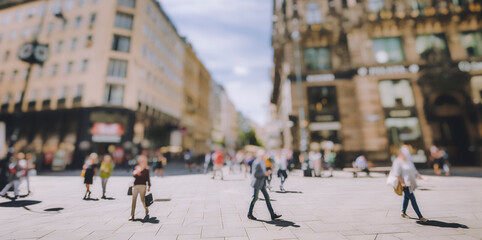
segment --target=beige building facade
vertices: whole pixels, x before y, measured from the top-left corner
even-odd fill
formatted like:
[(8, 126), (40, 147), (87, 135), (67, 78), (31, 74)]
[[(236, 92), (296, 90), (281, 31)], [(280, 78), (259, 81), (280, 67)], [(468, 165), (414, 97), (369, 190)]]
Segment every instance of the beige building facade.
[[(348, 165), (358, 154), (364, 154), (377, 165), (387, 164), (401, 144), (411, 144), (414, 161), (423, 165), (428, 162), (429, 149), (432, 144), (445, 148), (453, 165), (482, 165), (482, 143), (481, 79), (482, 71), (482, 23), (480, 19), (481, 6), (480, 1), (399, 1), (275, 0), (274, 4), (273, 35), (274, 62), (272, 103), (278, 107), (275, 115), (282, 123), (279, 131), (284, 140), (283, 145), (299, 150), (300, 136), (300, 124), (306, 126), (310, 143), (315, 142), (331, 141), (341, 146), (339, 166)], [(302, 93), (298, 92), (296, 69), (298, 65), (301, 69)], [(299, 122), (299, 109), (301, 105), (305, 110), (306, 123)], [(299, 33), (299, 51), (297, 51), (294, 31)], [(292, 94), (285, 94), (289, 88)], [(296, 61), (296, 53), (301, 57)]]
[[(7, 135), (11, 135), (13, 122), (17, 120), (14, 116), (29, 74), (25, 97), (21, 108), (22, 112), (20, 140), (15, 148), (35, 151), (43, 158), (49, 158), (60, 150), (67, 152), (64, 165), (75, 167), (82, 165), (83, 157), (91, 151), (102, 153), (117, 151), (119, 157), (117, 161), (125, 160), (126, 156), (138, 153), (144, 149), (151, 149), (169, 145), (182, 146), (182, 137), (179, 130), (185, 104), (183, 83), (184, 79), (185, 43), (157, 1), (149, 0), (39, 0), (35, 1), (6, 1), (0, 7), (0, 93), (1, 107), (0, 120), (7, 123)], [(16, 54), (21, 45), (34, 39), (36, 35), (38, 42), (49, 46), (49, 59), (41, 66), (35, 64), (28, 73), (29, 65), (19, 60)], [(52, 164), (52, 159), (45, 159), (45, 164)]]

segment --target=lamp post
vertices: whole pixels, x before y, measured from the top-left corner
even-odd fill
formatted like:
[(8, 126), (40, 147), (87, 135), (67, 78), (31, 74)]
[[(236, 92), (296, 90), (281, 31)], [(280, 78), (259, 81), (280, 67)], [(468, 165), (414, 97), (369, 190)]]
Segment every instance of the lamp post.
[[(39, 43), (38, 39), (42, 29), (48, 10), (48, 6), (49, 0), (45, 0), (45, 11), (42, 17), (41, 22), (38, 29), (34, 33), (32, 41), (24, 43), (19, 49), (17, 55), (20, 60), (29, 64), (26, 73), (25, 78), (25, 82), (23, 88), (21, 92), (20, 98), (18, 103), (15, 104), (19, 106), (14, 108), (13, 127), (14, 129), (12, 135), (10, 136), (10, 140), (6, 158), (3, 161), (7, 163), (12, 156), (15, 150), (14, 146), (18, 139), (21, 129), (20, 122), (22, 114), (22, 109), (26, 93), (30, 79), (32, 69), (35, 64), (42, 65), (48, 59), (49, 55), (49, 48), (47, 44), (43, 44)], [(61, 12), (59, 11), (54, 15), (58, 18), (65, 20)]]
[(293, 25), (296, 30), (292, 32), (291, 37), (293, 41), (294, 45), (295, 70), (299, 104), (299, 117), (300, 139), (300, 153), (303, 157), (302, 168), (305, 176), (311, 176), (311, 171), (309, 167), (308, 160), (308, 156), (307, 152), (308, 148), (307, 129), (306, 131), (307, 122), (305, 118), (304, 98), (302, 82), (302, 71), (300, 51), (300, 40), (301, 38), (299, 30), (298, 19), (294, 17), (293, 21)]

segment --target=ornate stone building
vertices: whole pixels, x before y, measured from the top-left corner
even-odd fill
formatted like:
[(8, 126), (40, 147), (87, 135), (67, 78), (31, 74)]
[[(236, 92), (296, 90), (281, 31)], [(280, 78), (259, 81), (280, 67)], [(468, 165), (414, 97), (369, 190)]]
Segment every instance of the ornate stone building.
[[(482, 37), (481, 0), (436, 1), (425, 0), (274, 0), (272, 45), (274, 49), (273, 90), (271, 100), (277, 107), (277, 118), (280, 123), (280, 139), (289, 139), (282, 144), (297, 150), (300, 142), (299, 131), (301, 125), (307, 127), (309, 143), (331, 141), (341, 147), (340, 166), (352, 162), (357, 155), (363, 153), (371, 160), (380, 165), (388, 163), (396, 148), (405, 142), (413, 147), (414, 160), (419, 163), (427, 162), (430, 146), (434, 144), (446, 148), (452, 165), (482, 165)], [(302, 90), (298, 92), (296, 67), (301, 67)], [(306, 122), (299, 123), (299, 109), (301, 105), (305, 110)], [(287, 87), (292, 94), (285, 94)]]

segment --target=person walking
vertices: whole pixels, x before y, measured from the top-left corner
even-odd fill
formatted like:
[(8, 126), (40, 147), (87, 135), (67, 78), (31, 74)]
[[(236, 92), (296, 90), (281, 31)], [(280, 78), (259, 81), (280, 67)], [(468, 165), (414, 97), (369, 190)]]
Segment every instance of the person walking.
[(162, 153), (158, 152), (159, 153), (156, 153), (153, 159), (154, 175), (154, 176), (159, 177), (163, 177), (163, 170), (165, 159)]
[(84, 165), (83, 166), (82, 174), (84, 178), (84, 183), (86, 187), (86, 191), (83, 198), (84, 200), (89, 199), (90, 199), (91, 194), (90, 187), (93, 183), (93, 178), (97, 173), (98, 155), (95, 153), (91, 153), (88, 157)]
[(266, 169), (266, 171), (269, 171), (270, 173), (267, 177), (267, 187), (271, 192), (271, 186), (272, 174), (273, 170), (272, 165), (273, 160), (272, 155), (269, 155), (264, 157)]
[(210, 152), (206, 152), (204, 156), (204, 174), (207, 174), (208, 169), (211, 162), (211, 154)]
[(271, 174), (271, 171), (266, 169), (265, 161), (262, 160), (265, 154), (264, 150), (258, 150), (257, 157), (254, 161), (252, 165), (251, 184), (254, 191), (250, 205), (249, 210), (247, 217), (252, 220), (257, 220), (257, 218), (253, 216), (253, 211), (255, 204), (258, 199), (259, 192), (261, 191), (263, 195), (267, 205), (267, 207), (270, 213), (272, 221), (282, 216), (275, 213), (271, 204), (269, 195), (266, 189), (266, 182), (267, 176)]
[(26, 169), (22, 168), (20, 162), (21, 160), (25, 161), (24, 157), (26, 156), (22, 153), (18, 153), (13, 159), (13, 160), (9, 165), (9, 183), (4, 187), (0, 193), (1, 198), (2, 197), (8, 197), (7, 192), (13, 185), (14, 189), (14, 198), (11, 200), (15, 201), (19, 196), (19, 187), (21, 182), (22, 176), (23, 178), (26, 174)]
[(224, 160), (224, 156), (222, 151), (218, 150), (219, 151), (214, 152), (212, 156), (212, 158), (214, 162), (213, 170), (213, 174), (212, 179), (215, 179), (217, 171), (221, 173), (221, 180), (223, 180), (223, 172)]
[(387, 183), (391, 183), (392, 179), (396, 180), (391, 185), (396, 185), (400, 184), (403, 189), (403, 200), (401, 214), (402, 218), (410, 218), (406, 213), (407, 208), (410, 201), (412, 206), (420, 221), (424, 223), (428, 221), (428, 219), (424, 218), (421, 213), (417, 204), (415, 196), (413, 192), (417, 187), (416, 178), (423, 179), (423, 176), (417, 171), (415, 166), (413, 162), (409, 158), (408, 160), (405, 153), (399, 150), (397, 157), (393, 163), (391, 172), (390, 173), (391, 176), (388, 178)]
[(287, 172), (288, 166), (288, 157), (286, 152), (282, 152), (277, 158), (278, 162), (278, 170), (277, 175), (280, 179), (280, 191), (284, 192), (285, 190), (283, 185), (286, 180), (288, 176)]
[(334, 165), (335, 167), (336, 154), (333, 150), (329, 149), (326, 149), (324, 155), (324, 160), (327, 165), (327, 169), (328, 168), (330, 173), (329, 177), (333, 177)]
[(151, 183), (150, 179), (148, 163), (147, 157), (143, 155), (138, 157), (138, 165), (134, 167), (133, 176), (135, 178), (133, 187), (132, 188), (132, 196), (131, 215), (129, 221), (134, 220), (136, 204), (137, 202), (137, 196), (140, 195), (140, 198), (145, 210), (146, 219), (149, 214), (149, 210), (147, 206), (145, 200), (146, 190), (147, 188), (147, 192), (150, 192)]
[(112, 161), (112, 157), (109, 155), (104, 155), (103, 160), (100, 167), (100, 173), (102, 188), (102, 199), (106, 199), (105, 192), (106, 194), (106, 187), (108, 180), (109, 179), (114, 168), (114, 165)]
[[(357, 157), (353, 165), (354, 165), (354, 168), (356, 168), (360, 169), (366, 173), (369, 178), (370, 174), (367, 158), (363, 155), (359, 155), (361, 156)], [(357, 177), (357, 173), (353, 171), (354, 177)]]

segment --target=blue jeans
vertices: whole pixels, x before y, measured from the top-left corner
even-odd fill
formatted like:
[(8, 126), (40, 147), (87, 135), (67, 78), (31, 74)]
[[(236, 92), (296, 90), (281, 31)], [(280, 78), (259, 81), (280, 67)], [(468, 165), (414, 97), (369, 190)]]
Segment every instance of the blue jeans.
[(418, 217), (418, 218), (422, 218), (423, 217), (420, 211), (415, 198), (414, 194), (410, 192), (408, 187), (404, 187), (403, 190), (403, 200), (402, 213), (404, 213), (405, 215), (408, 205), (409, 201), (410, 201), (412, 206)]
[(260, 189), (254, 189), (253, 199), (252, 199), (249, 210), (248, 215), (252, 215), (254, 207), (255, 204), (258, 199), (259, 191), (261, 190), (265, 199), (267, 206), (271, 216), (274, 216), (275, 214), (273, 210), (272, 206), (270, 202), (270, 198), (267, 191), (265, 187), (264, 187)]

